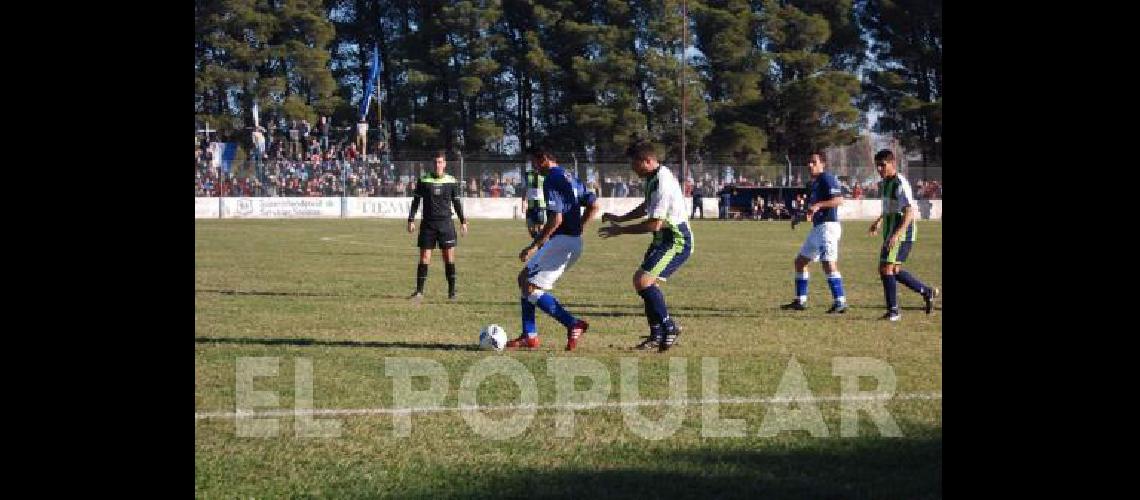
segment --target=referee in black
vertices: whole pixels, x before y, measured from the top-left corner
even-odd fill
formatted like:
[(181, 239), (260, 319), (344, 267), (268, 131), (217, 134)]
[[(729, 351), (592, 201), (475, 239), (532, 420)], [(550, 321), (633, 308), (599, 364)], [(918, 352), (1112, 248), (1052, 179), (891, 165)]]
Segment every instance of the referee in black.
[(425, 200), (423, 206), (422, 224), (418, 237), (418, 246), (420, 250), (420, 258), (416, 275), (416, 290), (409, 298), (417, 302), (423, 300), (423, 290), (431, 257), (432, 250), (437, 244), (442, 251), (449, 289), (448, 298), (452, 301), (456, 300), (455, 282), (456, 278), (454, 248), (457, 242), (456, 233), (452, 218), (452, 204), (461, 222), (462, 235), (466, 235), (468, 227), (460, 198), (460, 185), (454, 177), (445, 173), (446, 165), (445, 151), (438, 151), (434, 157), (434, 172), (425, 174), (419, 179), (415, 189), (408, 220), (408, 233), (415, 231), (415, 217), (420, 204), (421, 198)]

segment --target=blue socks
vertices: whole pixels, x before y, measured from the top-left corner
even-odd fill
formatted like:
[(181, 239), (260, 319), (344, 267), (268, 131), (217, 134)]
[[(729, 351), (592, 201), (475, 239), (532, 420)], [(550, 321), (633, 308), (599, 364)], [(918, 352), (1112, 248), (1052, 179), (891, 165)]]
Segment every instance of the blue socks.
[(648, 319), (652, 329), (655, 320), (663, 327), (668, 330), (673, 329), (673, 323), (668, 313), (663, 294), (657, 285), (655, 284), (637, 292), (644, 300)]
[(895, 275), (891, 274), (892, 275), (881, 275), (884, 292), (888, 308), (892, 312), (898, 312), (897, 293), (897, 283)]
[(521, 308), (522, 332), (528, 337), (533, 337), (537, 335), (535, 311), (535, 305), (530, 302), (527, 298), (520, 298)]
[(928, 287), (914, 276), (903, 270), (896, 274), (897, 281), (901, 282), (909, 288), (918, 293), (924, 295), (927, 293)]
[(808, 281), (811, 274), (807, 272), (795, 273), (795, 291), (797, 300), (802, 304), (806, 304), (808, 292)]
[(541, 291), (536, 291), (530, 298), (538, 308), (554, 318), (567, 328), (571, 327), (577, 320), (569, 312), (564, 309), (558, 301), (552, 294)]
[(834, 272), (828, 275), (828, 283), (832, 296), (837, 304), (842, 304), (846, 303), (841, 274), (838, 272)]

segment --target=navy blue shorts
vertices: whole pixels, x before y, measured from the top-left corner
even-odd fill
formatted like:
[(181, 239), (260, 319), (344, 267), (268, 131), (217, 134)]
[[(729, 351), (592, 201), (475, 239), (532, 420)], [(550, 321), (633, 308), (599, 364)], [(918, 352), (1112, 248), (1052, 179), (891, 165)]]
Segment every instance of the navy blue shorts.
[(693, 237), (687, 223), (683, 223), (675, 228), (663, 229), (656, 234), (653, 242), (647, 250), (640, 268), (643, 271), (661, 279), (667, 279), (688, 260), (693, 250)]
[(880, 263), (885, 263), (900, 264), (905, 262), (911, 250), (913, 242), (911, 241), (901, 241), (888, 253), (886, 242), (881, 248), (880, 259)]
[(533, 238), (537, 238), (540, 233), (535, 229), (537, 225), (541, 225), (545, 224), (546, 218), (545, 208), (528, 208), (526, 211), (526, 223), (529, 234)]

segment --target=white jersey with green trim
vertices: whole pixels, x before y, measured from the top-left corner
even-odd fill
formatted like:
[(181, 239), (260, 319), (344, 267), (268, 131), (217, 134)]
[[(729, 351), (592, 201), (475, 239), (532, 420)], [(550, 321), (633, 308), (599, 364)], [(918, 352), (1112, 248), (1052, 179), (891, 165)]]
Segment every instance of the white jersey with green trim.
[(645, 210), (647, 218), (663, 219), (674, 227), (688, 221), (689, 213), (686, 206), (682, 189), (677, 179), (668, 167), (660, 165), (653, 175), (646, 179)]

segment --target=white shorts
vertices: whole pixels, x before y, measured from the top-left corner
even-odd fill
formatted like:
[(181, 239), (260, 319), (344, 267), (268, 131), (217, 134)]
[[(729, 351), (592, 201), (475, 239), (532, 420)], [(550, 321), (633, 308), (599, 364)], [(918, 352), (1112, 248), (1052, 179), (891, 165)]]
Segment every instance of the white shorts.
[(821, 260), (831, 262), (837, 262), (839, 254), (839, 241), (841, 237), (841, 227), (839, 222), (826, 222), (813, 227), (798, 254), (813, 261)]
[(555, 283), (566, 270), (573, 266), (581, 255), (583, 243), (581, 237), (562, 235), (555, 235), (532, 256), (526, 264), (528, 282), (544, 290), (552, 289)]

